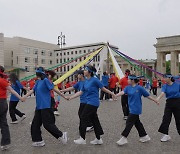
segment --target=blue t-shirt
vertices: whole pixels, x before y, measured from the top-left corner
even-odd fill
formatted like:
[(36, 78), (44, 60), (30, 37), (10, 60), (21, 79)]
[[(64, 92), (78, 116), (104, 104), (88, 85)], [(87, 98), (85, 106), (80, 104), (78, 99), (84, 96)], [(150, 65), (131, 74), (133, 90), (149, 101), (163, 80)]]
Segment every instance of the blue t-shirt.
[(103, 85), (104, 86), (108, 86), (109, 76), (107, 75), (103, 75), (102, 78), (101, 82)]
[(50, 92), (54, 87), (53, 83), (52, 83), (46, 78), (42, 80), (37, 80), (35, 85), (33, 89), (35, 91), (36, 95), (36, 110), (42, 109), (51, 108), (51, 97)]
[(166, 97), (167, 99), (172, 98), (180, 98), (180, 84), (179, 84), (175, 82), (174, 81), (172, 85), (164, 84), (162, 87), (161, 91), (165, 93), (166, 95)]
[(88, 104), (99, 107), (100, 103), (99, 102), (99, 88), (103, 88), (104, 87), (103, 85), (98, 78), (92, 77), (90, 79), (86, 79), (83, 87), (81, 90), (82, 92), (86, 92), (87, 96), (86, 95), (87, 104)]
[[(16, 84), (12, 84), (11, 88), (12, 87), (20, 96), (20, 91), (23, 87), (19, 81), (17, 79)], [(11, 94), (10, 101), (19, 101), (19, 100), (15, 95)]]
[[(76, 83), (73, 87), (74, 88), (79, 91), (82, 89), (85, 82), (85, 79), (84, 81), (80, 81)], [(83, 93), (80, 97), (80, 103), (82, 103), (86, 104), (87, 102), (86, 98), (87, 92), (83, 92)]]
[(149, 93), (142, 87), (138, 85), (137, 85), (134, 87), (133, 87), (131, 85), (127, 86), (124, 90), (124, 93), (128, 95), (128, 101), (129, 109), (131, 114), (135, 114), (138, 115), (142, 113), (142, 101), (141, 96), (148, 97), (149, 95)]

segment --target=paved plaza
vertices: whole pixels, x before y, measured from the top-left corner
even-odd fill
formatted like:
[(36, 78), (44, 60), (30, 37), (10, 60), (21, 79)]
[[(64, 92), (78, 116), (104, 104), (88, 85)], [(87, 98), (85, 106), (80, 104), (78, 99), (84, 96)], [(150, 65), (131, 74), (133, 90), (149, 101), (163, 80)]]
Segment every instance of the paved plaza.
[[(74, 144), (73, 140), (79, 138), (78, 131), (79, 120), (77, 115), (79, 104), (79, 98), (69, 101), (62, 99), (59, 108), (60, 116), (56, 116), (56, 123), (60, 130), (68, 132), (68, 144), (64, 145), (53, 137), (42, 127), (42, 135), (44, 140), (46, 144), (44, 147), (32, 147), (30, 132), (30, 123), (33, 117), (35, 105), (35, 98), (30, 98), (25, 102), (20, 102), (18, 108), (22, 111), (26, 113), (27, 118), (19, 124), (9, 124), (10, 128), (12, 144), (10, 149), (4, 152), (0, 151), (0, 153), (9, 154), (102, 154), (124, 154), (128, 153), (135, 154), (149, 154), (153, 153), (178, 154), (180, 153), (180, 137), (177, 132), (173, 118), (170, 128), (170, 134), (172, 138), (171, 142), (165, 143), (160, 143), (161, 134), (157, 131), (160, 125), (163, 114), (164, 107), (165, 103), (165, 99), (162, 99), (159, 107), (154, 103), (147, 99), (143, 98), (143, 113), (141, 119), (144, 125), (147, 132), (151, 138), (151, 141), (147, 143), (140, 143), (138, 139), (139, 139), (138, 134), (135, 128), (133, 128), (128, 138), (129, 144), (120, 147), (115, 142), (120, 139), (120, 134), (125, 126), (125, 121), (123, 120), (123, 116), (120, 102), (120, 98), (118, 98), (118, 101), (103, 101), (98, 111), (99, 117), (101, 123), (105, 133), (103, 137), (104, 144), (99, 146), (94, 145), (90, 145), (89, 142), (95, 138), (94, 132), (89, 132), (86, 137), (87, 143), (86, 145), (78, 145)], [(10, 123), (9, 114), (8, 115), (8, 123)]]

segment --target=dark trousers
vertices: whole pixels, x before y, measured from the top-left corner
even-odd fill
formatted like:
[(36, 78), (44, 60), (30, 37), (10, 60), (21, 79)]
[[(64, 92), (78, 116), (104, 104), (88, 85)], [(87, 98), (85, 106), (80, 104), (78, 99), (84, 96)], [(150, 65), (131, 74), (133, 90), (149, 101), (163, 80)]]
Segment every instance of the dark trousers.
[(133, 126), (135, 125), (136, 128), (140, 137), (143, 137), (147, 135), (146, 131), (145, 131), (144, 127), (139, 118), (139, 115), (131, 114), (130, 115), (129, 113), (128, 118), (126, 122), (126, 126), (124, 130), (121, 135), (125, 137), (127, 137), (129, 134)]
[(154, 95), (158, 96), (157, 95), (157, 87), (152, 87), (153, 96)]
[(0, 122), (1, 136), (2, 134), (1, 141), (1, 146), (7, 145), (10, 144), (11, 140), (10, 142), (10, 136), (9, 127), (7, 123), (7, 117), (6, 119), (8, 108), (7, 100), (5, 99), (0, 99)]
[[(79, 120), (81, 116), (84, 109), (86, 105), (85, 103), (80, 103), (80, 106), (78, 112)], [(91, 121), (89, 121), (87, 127), (92, 127), (93, 125)], [(80, 128), (79, 126), (79, 130), (80, 132)]]
[(93, 125), (95, 134), (97, 139), (100, 139), (100, 135), (103, 135), (104, 133), (102, 129), (101, 125), (99, 121), (98, 114), (97, 116), (97, 111), (98, 107), (92, 105), (86, 104), (86, 106), (84, 108), (80, 117), (80, 126), (79, 128), (80, 132), (80, 136), (84, 139), (85, 139), (86, 131), (86, 129), (88, 125), (89, 121), (91, 121)]
[[(104, 92), (104, 91), (101, 90), (100, 99), (101, 100), (103, 100), (104, 94), (105, 96), (105, 100), (108, 100), (109, 98), (109, 94)], [(105, 86), (106, 89), (109, 89), (107, 88), (109, 87)]]
[(12, 121), (16, 121), (17, 120), (16, 116), (17, 114), (20, 118), (21, 117), (26, 114), (22, 113), (17, 109), (16, 108), (19, 101), (10, 101), (9, 104), (9, 110), (10, 116), (12, 120)]
[(62, 137), (62, 132), (56, 127), (55, 122), (55, 117), (52, 109), (50, 108), (47, 109), (35, 110), (35, 114), (32, 122), (31, 129), (31, 134), (32, 140), (33, 142), (37, 142), (42, 141), (41, 131), (41, 127), (43, 123), (44, 128), (57, 139), (60, 137)]
[(26, 95), (27, 91), (26, 90), (22, 88), (21, 91), (21, 96)]
[(121, 96), (121, 103), (124, 116), (128, 116), (129, 115), (129, 111), (128, 100), (128, 95), (125, 95), (125, 94)]
[[(113, 94), (116, 94), (116, 88), (110, 88), (110, 91), (115, 93)], [(108, 97), (112, 98), (112, 95), (111, 95)]]
[(169, 130), (169, 126), (171, 122), (172, 114), (174, 115), (176, 126), (179, 136), (180, 134), (180, 98), (173, 98), (175, 99), (170, 99), (166, 100), (166, 104), (164, 112), (164, 114), (162, 122), (158, 131), (164, 134), (167, 134), (168, 135)]

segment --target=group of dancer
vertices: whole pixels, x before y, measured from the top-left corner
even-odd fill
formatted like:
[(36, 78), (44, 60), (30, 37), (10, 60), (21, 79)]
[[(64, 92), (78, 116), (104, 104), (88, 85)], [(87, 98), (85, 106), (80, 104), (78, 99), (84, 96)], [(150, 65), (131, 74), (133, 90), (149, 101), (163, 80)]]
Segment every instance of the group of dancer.
[[(43, 125), (46, 130), (53, 136), (64, 144), (68, 142), (67, 132), (61, 132), (55, 124), (55, 119), (53, 106), (55, 105), (54, 92), (61, 96), (66, 100), (70, 100), (80, 96), (80, 105), (78, 113), (80, 121), (79, 126), (79, 133), (80, 137), (73, 142), (77, 144), (86, 144), (86, 131), (88, 126), (93, 126), (96, 138), (89, 143), (97, 145), (103, 144), (102, 136), (104, 132), (100, 123), (97, 112), (100, 105), (99, 94), (99, 89), (108, 94), (111, 95), (114, 100), (121, 95), (123, 102), (125, 99), (128, 103), (123, 106), (125, 106), (123, 110), (127, 114), (123, 117), (126, 121), (126, 125), (121, 137), (117, 144), (122, 145), (128, 143), (127, 138), (133, 126), (135, 126), (139, 134), (140, 142), (146, 142), (150, 140), (150, 138), (147, 134), (138, 116), (142, 113), (142, 101), (141, 97), (144, 96), (158, 104), (160, 99), (165, 95), (166, 95), (167, 100), (164, 112), (163, 120), (159, 130), (163, 135), (161, 139), (162, 143), (171, 139), (168, 133), (170, 122), (173, 114), (175, 118), (177, 130), (180, 136), (180, 84), (175, 82), (173, 76), (170, 74), (165, 74), (164, 76), (166, 83), (162, 88), (162, 93), (156, 99), (150, 96), (150, 94), (142, 87), (138, 85), (139, 79), (136, 75), (131, 75), (129, 71), (126, 72), (125, 78), (126, 86), (122, 87), (122, 91), (116, 94), (106, 88), (100, 80), (94, 76), (96, 73), (96, 68), (90, 65), (87, 65), (84, 70), (77, 71), (79, 81), (72, 87), (63, 90), (59, 90), (54, 87), (52, 80), (55, 74), (52, 72), (45, 72), (44, 68), (42, 67), (37, 68), (36, 72), (37, 80), (34, 87), (23, 97), (20, 96), (20, 89), (24, 88), (14, 76), (9, 76), (11, 86), (7, 80), (7, 76), (4, 72), (4, 68), (0, 65), (0, 122), (2, 138), (1, 141), (1, 149), (6, 150), (11, 141), (10, 140), (10, 134), (6, 116), (8, 108), (7, 101), (7, 90), (11, 92), (12, 94), (9, 107), (10, 115), (14, 124), (17, 120), (15, 116), (16, 113), (22, 120), (26, 118), (25, 114), (17, 110), (16, 107), (19, 100), (24, 101), (35, 91), (36, 97), (36, 104), (34, 116), (31, 126), (32, 145), (37, 147), (46, 145), (41, 135), (41, 126)], [(64, 92), (70, 91), (75, 89), (79, 92), (69, 96), (65, 96)]]

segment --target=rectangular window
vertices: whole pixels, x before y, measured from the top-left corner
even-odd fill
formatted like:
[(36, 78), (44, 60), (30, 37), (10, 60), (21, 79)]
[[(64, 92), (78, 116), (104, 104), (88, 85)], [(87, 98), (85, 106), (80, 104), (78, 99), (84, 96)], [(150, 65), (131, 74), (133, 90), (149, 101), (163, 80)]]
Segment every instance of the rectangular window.
[(45, 64), (45, 59), (42, 59), (41, 62), (41, 64)]
[(28, 73), (29, 71), (29, 67), (27, 66), (25, 66), (25, 69)]
[(60, 53), (60, 56), (62, 56), (62, 53)]
[(62, 59), (60, 59), (60, 63), (62, 63)]
[(73, 51), (71, 51), (71, 54), (73, 54)]
[(29, 54), (30, 52), (30, 48), (25, 48), (24, 50), (26, 54)]
[(66, 55), (66, 52), (64, 52), (64, 55)]
[(69, 66), (67, 66), (67, 71), (69, 71)]
[(28, 63), (30, 62), (30, 58), (29, 57), (25, 57), (25, 62)]
[(69, 55), (69, 52), (67, 52), (67, 55)]
[(66, 59), (64, 57), (64, 62), (66, 62)]
[(79, 54), (81, 54), (81, 50), (79, 50)]
[(75, 54), (77, 54), (77, 51), (75, 51)]
[(55, 55), (58, 56), (58, 53)]
[(84, 50), (84, 53), (86, 53), (86, 50)]
[(38, 49), (34, 49), (34, 54), (38, 55), (36, 54), (38, 54)]
[(51, 61), (50, 59), (49, 64), (52, 65), (52, 60)]
[(71, 67), (72, 70), (73, 66), (73, 64)]
[(100, 55), (98, 55), (98, 61), (100, 61)]
[(66, 65), (64, 68), (64, 72), (66, 72)]
[(11, 51), (11, 57), (13, 57), (13, 51)]
[(45, 50), (42, 50), (41, 53), (41, 55), (45, 56)]
[(59, 62), (58, 58), (56, 61), (57, 65)]

